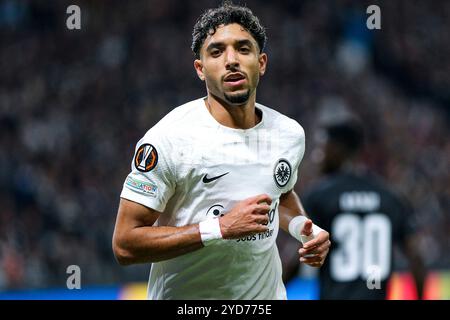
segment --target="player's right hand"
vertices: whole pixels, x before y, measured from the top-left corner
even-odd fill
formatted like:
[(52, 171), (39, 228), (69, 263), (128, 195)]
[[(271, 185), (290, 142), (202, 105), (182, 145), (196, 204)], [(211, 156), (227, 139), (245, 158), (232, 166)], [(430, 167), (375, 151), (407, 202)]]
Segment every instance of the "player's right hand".
[(236, 204), (229, 212), (219, 219), (220, 226), (222, 235), (224, 239), (236, 239), (255, 234), (267, 231), (268, 229), (267, 225), (269, 221), (269, 217), (268, 215), (272, 201), (270, 197), (266, 194), (262, 194), (244, 200)]

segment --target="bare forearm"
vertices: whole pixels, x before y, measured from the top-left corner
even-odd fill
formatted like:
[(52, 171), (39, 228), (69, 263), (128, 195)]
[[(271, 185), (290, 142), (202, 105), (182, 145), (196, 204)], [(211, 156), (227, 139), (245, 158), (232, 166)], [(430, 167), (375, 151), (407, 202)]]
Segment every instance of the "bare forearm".
[(203, 247), (200, 235), (198, 224), (181, 227), (147, 226), (134, 228), (125, 235), (118, 236), (117, 245), (117, 257), (120, 263), (124, 265), (139, 263), (144, 263), (155, 262), (170, 259), (199, 249)]
[(307, 216), (299, 198), (295, 192), (296, 191), (292, 191), (282, 195), (280, 198), (279, 212), (280, 218), (280, 227), (287, 232), (289, 232), (289, 223), (295, 216), (302, 215)]
[[(218, 239), (236, 239), (246, 236), (267, 231), (268, 215), (272, 199), (267, 194), (261, 194), (244, 200), (238, 203), (227, 215), (212, 221), (180, 227), (164, 226), (154, 226), (161, 213), (126, 199), (121, 199), (113, 238), (113, 251), (119, 263), (124, 265), (153, 262), (170, 259), (199, 249), (204, 246), (203, 241)], [(202, 228), (202, 235), (199, 233)]]
[[(299, 219), (293, 222), (292, 229), (293, 229), (290, 233), (289, 225), (294, 218), (300, 216), (307, 216), (300, 200), (294, 191), (290, 191), (280, 197), (280, 205), (279, 209), (280, 221), (280, 227), (287, 232), (288, 232), (295, 238), (302, 242), (302, 247), (299, 251), (300, 257), (300, 261), (312, 267), (318, 267), (322, 266), (329, 251), (330, 244), (328, 232), (315, 226), (310, 219)], [(295, 222), (299, 220), (305, 220), (300, 224)], [(316, 233), (314, 234), (314, 228), (316, 228)], [(302, 237), (306, 235), (306, 239)]]

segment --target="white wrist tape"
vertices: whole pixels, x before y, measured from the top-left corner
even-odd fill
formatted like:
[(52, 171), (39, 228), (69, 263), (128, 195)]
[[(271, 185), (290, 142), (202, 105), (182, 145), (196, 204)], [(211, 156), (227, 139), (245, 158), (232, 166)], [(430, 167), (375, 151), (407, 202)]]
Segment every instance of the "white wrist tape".
[(309, 219), (304, 216), (300, 215), (295, 217), (290, 221), (288, 228), (290, 234), (295, 238), (300, 241), (304, 244), (309, 241), (315, 238), (323, 229), (314, 224), (313, 225), (312, 227), (312, 231), (311, 235), (307, 236), (301, 234), (301, 232), (303, 228), (304, 223)]
[(218, 218), (214, 218), (212, 219), (208, 219), (199, 223), (199, 228), (202, 242), (204, 246), (208, 246), (218, 241), (215, 241), (223, 238), (220, 228), (219, 220)]

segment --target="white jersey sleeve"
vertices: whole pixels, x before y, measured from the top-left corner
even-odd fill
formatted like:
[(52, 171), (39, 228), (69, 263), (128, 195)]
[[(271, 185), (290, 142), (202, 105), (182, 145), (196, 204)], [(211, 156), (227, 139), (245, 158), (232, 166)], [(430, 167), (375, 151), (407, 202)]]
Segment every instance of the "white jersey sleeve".
[(164, 211), (168, 201), (174, 193), (176, 184), (175, 169), (171, 157), (173, 156), (172, 147), (170, 141), (152, 127), (146, 134), (136, 145), (134, 156), (131, 165), (131, 172), (126, 177), (120, 197), (136, 202), (160, 212)]

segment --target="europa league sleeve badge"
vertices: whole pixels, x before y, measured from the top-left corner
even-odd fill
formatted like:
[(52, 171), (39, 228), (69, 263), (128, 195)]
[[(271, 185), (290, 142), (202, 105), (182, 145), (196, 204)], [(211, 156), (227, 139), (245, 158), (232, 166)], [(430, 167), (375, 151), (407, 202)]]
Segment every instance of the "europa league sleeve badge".
[(134, 160), (134, 164), (137, 170), (141, 172), (148, 172), (155, 168), (157, 164), (158, 160), (158, 154), (156, 149), (153, 145), (149, 144), (142, 144), (138, 149), (135, 156)]

